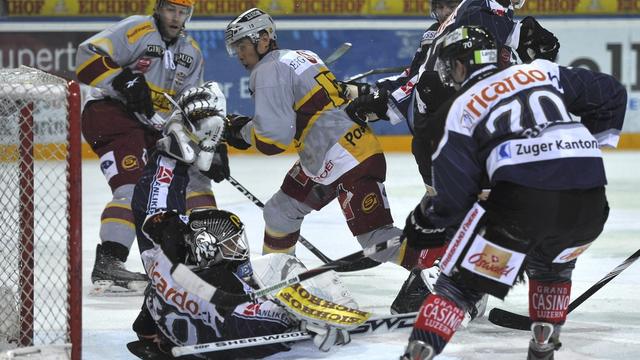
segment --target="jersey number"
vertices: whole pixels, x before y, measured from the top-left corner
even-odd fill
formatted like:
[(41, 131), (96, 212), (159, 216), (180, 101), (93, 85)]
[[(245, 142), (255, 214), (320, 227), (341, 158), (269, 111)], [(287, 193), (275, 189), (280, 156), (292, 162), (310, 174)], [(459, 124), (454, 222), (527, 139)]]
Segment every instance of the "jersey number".
[(322, 72), (315, 76), (315, 79), (318, 83), (323, 89), (334, 106), (337, 107), (344, 104), (347, 100), (343, 94), (339, 85), (337, 84), (335, 75), (331, 71), (327, 70)]
[(567, 112), (562, 99), (556, 93), (546, 90), (535, 90), (527, 96), (527, 105), (532, 115), (534, 124), (526, 124), (522, 114), (523, 107), (522, 100), (517, 97), (510, 101), (500, 105), (492, 111), (485, 125), (488, 132), (492, 134), (496, 132), (499, 124), (509, 123), (509, 133), (520, 133), (527, 129), (536, 128), (541, 129), (555, 122), (571, 122), (572, 120)]

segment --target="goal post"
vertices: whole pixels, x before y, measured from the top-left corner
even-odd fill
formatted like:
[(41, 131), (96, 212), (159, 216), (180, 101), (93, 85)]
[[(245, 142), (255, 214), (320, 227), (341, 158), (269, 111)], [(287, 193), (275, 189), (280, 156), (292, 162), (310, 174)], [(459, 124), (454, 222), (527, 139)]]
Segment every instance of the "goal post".
[(17, 347), (71, 344), (70, 359), (81, 359), (82, 322), (81, 225), (81, 162), (80, 89), (78, 84), (32, 68), (22, 67), (15, 69), (0, 69), (0, 208), (2, 212), (0, 219), (0, 316), (3, 321), (0, 326), (0, 351)]

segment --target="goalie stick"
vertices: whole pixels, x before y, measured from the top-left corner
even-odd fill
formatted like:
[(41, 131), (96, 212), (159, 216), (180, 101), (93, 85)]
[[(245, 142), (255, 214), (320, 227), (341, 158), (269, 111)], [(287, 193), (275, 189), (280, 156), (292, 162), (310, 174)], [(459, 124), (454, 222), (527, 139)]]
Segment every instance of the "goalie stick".
[[(291, 332), (240, 339), (230, 340), (187, 346), (173, 347), (171, 353), (176, 357), (185, 355), (228, 350), (246, 347), (258, 346), (277, 343), (307, 340), (312, 338), (312, 335), (304, 331)], [(386, 315), (370, 319), (361, 324), (355, 328), (348, 331), (351, 335), (388, 332), (413, 327), (417, 313)]]
[(327, 57), (324, 61), (326, 65), (330, 65), (337, 61), (340, 58), (348, 51), (349, 51), (353, 44), (346, 42), (340, 45), (334, 52)]
[[(361, 260), (352, 264), (350, 264), (334, 269), (338, 272), (348, 272), (362, 270), (374, 267), (380, 265), (381, 263), (367, 257), (366, 257)], [(232, 176), (228, 176), (226, 180), (230, 183), (247, 198), (260, 208), (263, 209), (265, 205), (254, 195), (234, 178)], [(334, 261), (328, 257), (301, 235), (299, 235), (298, 241), (303, 244), (306, 248), (321, 260), (322, 262), (327, 263)]]
[(349, 82), (358, 80), (370, 75), (383, 74), (394, 73), (398, 73), (404, 71), (408, 66), (400, 66), (398, 67), (388, 67), (368, 70), (368, 71), (351, 76), (343, 80), (343, 82)]
[[(490, 322), (496, 325), (508, 328), (520, 330), (530, 330), (532, 322), (529, 317), (498, 308), (493, 308), (490, 312), (488, 318)], [(568, 313), (570, 313), (577, 307), (614, 278), (633, 263), (640, 257), (640, 249), (639, 249), (622, 263), (610, 272), (603, 278), (594, 284), (576, 299), (569, 304), (568, 309)]]
[(232, 307), (245, 302), (253, 301), (260, 297), (277, 292), (279, 290), (337, 268), (352, 263), (390, 248), (396, 247), (401, 245), (400, 237), (393, 238), (338, 259), (279, 282), (267, 287), (255, 290), (248, 293), (233, 293), (227, 292), (212, 285), (203, 280), (196, 274), (191, 271), (186, 265), (180, 263), (172, 265), (171, 274), (174, 280), (188, 291), (203, 299), (207, 300), (211, 303), (217, 305)]

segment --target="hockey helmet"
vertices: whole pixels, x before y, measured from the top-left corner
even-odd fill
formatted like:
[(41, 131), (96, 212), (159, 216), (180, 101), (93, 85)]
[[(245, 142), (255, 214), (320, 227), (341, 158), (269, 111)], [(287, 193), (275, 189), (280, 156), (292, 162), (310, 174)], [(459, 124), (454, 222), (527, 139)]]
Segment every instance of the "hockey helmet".
[(195, 209), (191, 212), (188, 223), (189, 233), (186, 237), (186, 241), (188, 252), (186, 264), (195, 266), (196, 269), (201, 269), (225, 261), (243, 261), (249, 259), (249, 248), (245, 233), (244, 225), (240, 220), (238, 216), (230, 212), (221, 210), (206, 208), (208, 209)]
[[(431, 14), (430, 12), (431, 17), (435, 19), (440, 23), (444, 21), (454, 9), (456, 9), (462, 0), (431, 0), (430, 3)], [(444, 11), (446, 7), (447, 11)]]
[(436, 63), (436, 69), (443, 84), (450, 86), (460, 85), (454, 81), (451, 75), (455, 65), (455, 61), (459, 61), (466, 67), (468, 76), (477, 69), (484, 66), (497, 63), (498, 59), (498, 53), (496, 44), (494, 38), (485, 28), (478, 26), (461, 26), (451, 31), (438, 40), (436, 47), (436, 52), (438, 56)]
[(246, 37), (250, 39), (252, 43), (257, 44), (261, 32), (265, 31), (271, 40), (276, 40), (276, 27), (274, 22), (270, 15), (258, 8), (253, 8), (244, 12), (228, 24), (225, 31), (225, 42), (228, 54), (231, 56), (236, 56), (235, 44)]

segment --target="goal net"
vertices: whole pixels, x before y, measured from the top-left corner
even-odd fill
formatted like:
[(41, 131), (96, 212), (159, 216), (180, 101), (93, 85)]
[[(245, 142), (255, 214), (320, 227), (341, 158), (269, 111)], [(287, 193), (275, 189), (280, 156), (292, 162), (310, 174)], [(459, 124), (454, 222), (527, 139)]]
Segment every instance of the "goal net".
[(0, 350), (37, 345), (72, 344), (73, 359), (80, 359), (81, 323), (81, 231), (80, 91), (78, 84), (32, 68), (23, 67), (16, 69), (0, 69), (0, 342)]

